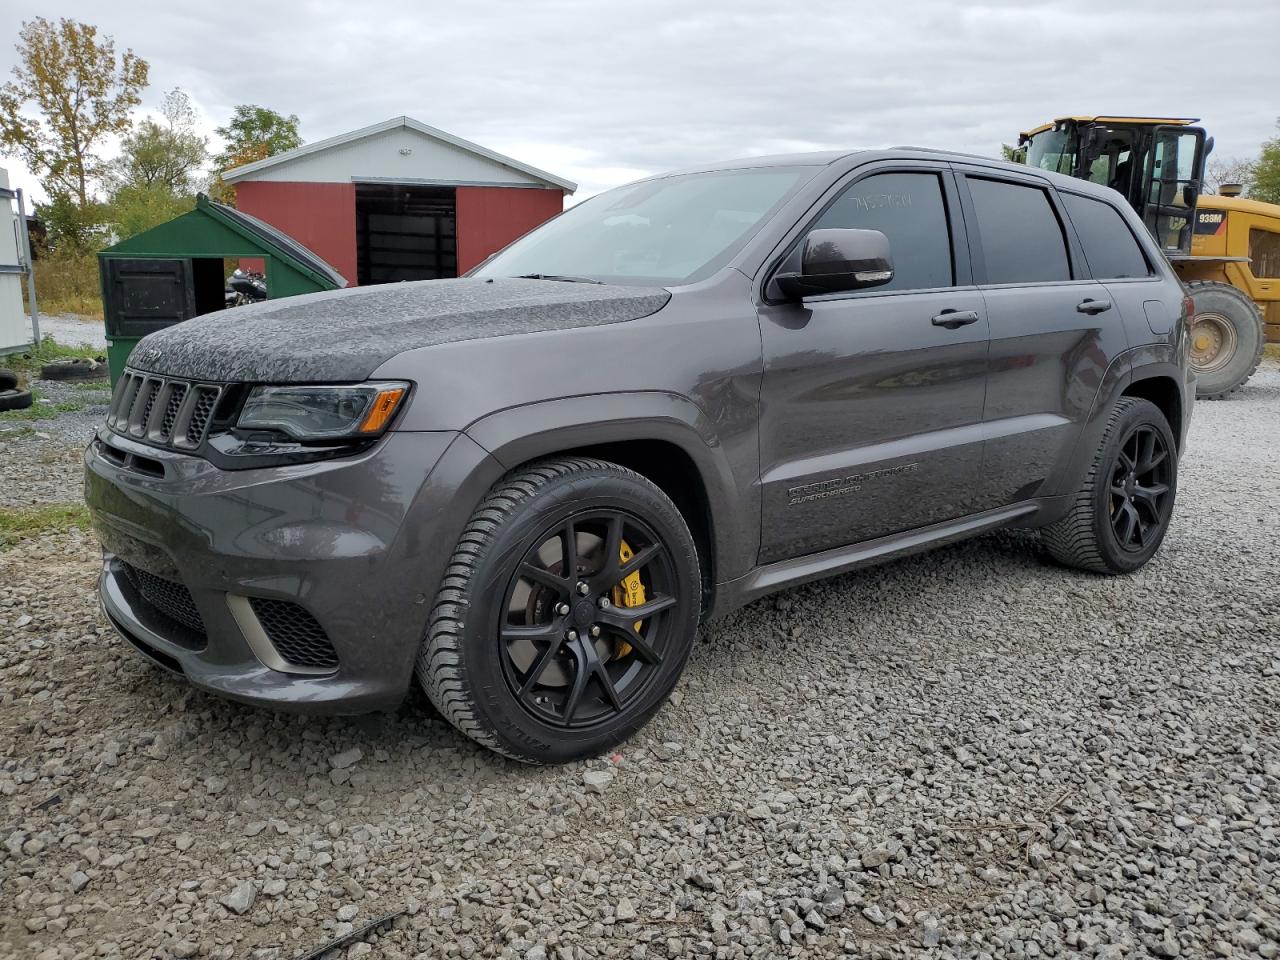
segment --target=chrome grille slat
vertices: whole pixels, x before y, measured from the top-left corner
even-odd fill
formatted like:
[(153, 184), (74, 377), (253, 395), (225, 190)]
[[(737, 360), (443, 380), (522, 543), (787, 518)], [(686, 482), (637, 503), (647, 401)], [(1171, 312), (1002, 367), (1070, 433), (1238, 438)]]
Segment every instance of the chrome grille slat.
[(201, 383), (179, 378), (169, 378), (126, 370), (122, 375), (109, 409), (106, 424), (111, 431), (158, 446), (187, 450), (198, 448), (203, 443), (222, 392), (222, 385)]

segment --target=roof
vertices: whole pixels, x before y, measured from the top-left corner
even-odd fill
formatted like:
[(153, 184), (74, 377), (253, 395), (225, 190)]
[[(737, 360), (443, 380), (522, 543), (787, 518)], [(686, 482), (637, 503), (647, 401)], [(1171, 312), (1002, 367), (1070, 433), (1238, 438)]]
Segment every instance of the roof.
[(1196, 205), (1200, 208), (1234, 211), (1275, 218), (1280, 218), (1280, 205), (1242, 197), (1230, 197), (1207, 194), (1200, 194)]
[(1099, 122), (1121, 124), (1151, 124), (1174, 125), (1188, 125), (1199, 122), (1199, 118), (1173, 118), (1101, 115), (1097, 116), (1089, 116), (1077, 115), (1056, 118), (1049, 122), (1044, 123), (1020, 134), (1020, 138), (1027, 138), (1054, 128), (1059, 124), (1067, 122), (1088, 123)]
[[(223, 172), (223, 180), (231, 183), (258, 178), (257, 174), (296, 163), (300, 160), (393, 132), (407, 130), (481, 159), (516, 172), (543, 185), (554, 187), (573, 193), (577, 189), (577, 184), (406, 116), (401, 116), (310, 144)], [(352, 179), (359, 179), (360, 170), (356, 170)]]

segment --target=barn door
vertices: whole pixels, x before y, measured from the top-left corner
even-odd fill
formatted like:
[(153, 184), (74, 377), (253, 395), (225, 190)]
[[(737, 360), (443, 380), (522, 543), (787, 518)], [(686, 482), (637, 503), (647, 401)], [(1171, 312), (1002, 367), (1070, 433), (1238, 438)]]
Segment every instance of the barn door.
[(102, 261), (105, 274), (105, 325), (108, 336), (135, 338), (172, 325), (197, 315), (191, 260), (187, 259), (127, 259), (106, 257)]

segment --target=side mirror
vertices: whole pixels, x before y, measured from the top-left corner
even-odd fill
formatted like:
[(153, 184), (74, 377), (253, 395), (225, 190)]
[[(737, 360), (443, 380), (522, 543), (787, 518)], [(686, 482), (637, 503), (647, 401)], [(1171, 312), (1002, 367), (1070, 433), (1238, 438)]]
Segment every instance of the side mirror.
[(801, 253), (801, 268), (799, 273), (781, 273), (774, 278), (785, 296), (795, 299), (823, 294), (875, 287), (890, 282), (894, 274), (888, 238), (878, 230), (826, 228), (811, 231), (805, 239)]

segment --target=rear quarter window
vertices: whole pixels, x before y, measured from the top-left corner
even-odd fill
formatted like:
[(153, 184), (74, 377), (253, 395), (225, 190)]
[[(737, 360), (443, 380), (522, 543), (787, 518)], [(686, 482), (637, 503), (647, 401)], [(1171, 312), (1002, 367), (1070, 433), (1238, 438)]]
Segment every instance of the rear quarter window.
[(1068, 215), (1075, 228), (1094, 278), (1099, 280), (1150, 277), (1152, 272), (1149, 264), (1128, 224), (1120, 212), (1104, 201), (1069, 193), (1062, 193), (1062, 199)]

